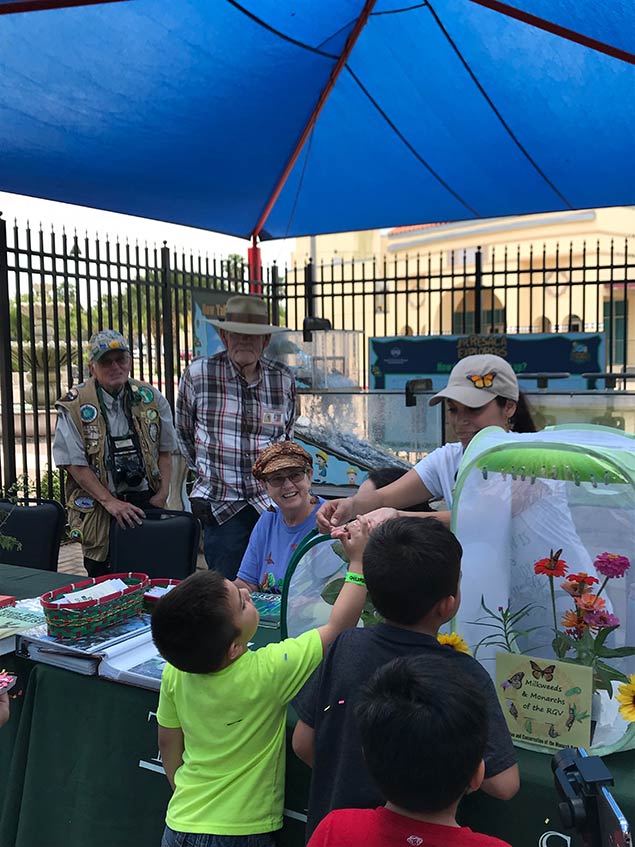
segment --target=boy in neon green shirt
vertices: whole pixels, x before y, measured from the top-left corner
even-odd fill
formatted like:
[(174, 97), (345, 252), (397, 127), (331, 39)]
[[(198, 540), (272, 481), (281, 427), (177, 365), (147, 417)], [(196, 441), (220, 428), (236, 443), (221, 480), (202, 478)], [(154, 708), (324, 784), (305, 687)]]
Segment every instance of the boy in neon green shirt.
[(349, 534), (341, 540), (351, 561), (346, 581), (325, 626), (252, 652), (246, 647), (257, 629), (259, 616), (246, 589), (239, 588), (215, 570), (195, 573), (162, 598), (152, 616), (152, 634), (158, 649), (168, 663), (163, 673), (157, 718), (159, 725), (159, 746), (166, 774), (174, 790), (168, 809), (162, 847), (183, 847), (195, 843), (197, 847), (224, 847), (274, 847), (273, 833), (282, 826), (285, 761), (286, 707), (323, 658), (324, 650), (342, 630), (357, 623), (366, 595), (360, 560), (368, 533), (365, 518), (349, 524)]

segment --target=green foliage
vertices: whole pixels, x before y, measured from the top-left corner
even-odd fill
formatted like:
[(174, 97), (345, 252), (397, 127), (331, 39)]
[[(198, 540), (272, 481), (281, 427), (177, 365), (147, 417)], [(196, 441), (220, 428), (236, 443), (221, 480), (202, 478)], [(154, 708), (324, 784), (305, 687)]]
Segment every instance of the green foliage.
[[(322, 599), (330, 605), (334, 605), (345, 581), (343, 577), (332, 580), (326, 585), (321, 594)], [(383, 620), (376, 610), (369, 597), (367, 596), (360, 618), (365, 628)]]
[(2, 529), (11, 512), (0, 512), (0, 549), (5, 550), (20, 550), (22, 546), (21, 542), (13, 536), (5, 535)]
[(534, 609), (539, 607), (533, 604), (528, 604), (513, 613), (509, 605), (507, 608), (499, 607), (497, 613), (487, 607), (482, 596), (480, 605), (486, 614), (471, 623), (490, 628), (494, 631), (480, 640), (474, 647), (473, 654), (475, 658), (480, 647), (497, 647), (508, 652), (519, 653), (531, 653), (536, 647), (524, 651), (520, 650), (517, 642), (522, 637), (527, 637), (530, 633), (543, 628), (539, 626), (530, 627), (525, 629), (519, 628), (519, 623)]
[[(635, 647), (627, 646), (619, 648), (609, 648), (605, 646), (606, 639), (619, 625), (600, 628), (597, 635), (593, 636), (590, 629), (585, 630), (581, 637), (576, 639), (565, 633), (558, 631), (552, 643), (554, 651), (560, 660), (569, 663), (587, 666), (593, 668), (593, 677), (594, 691), (606, 690), (611, 698), (613, 694), (613, 682), (628, 683), (629, 679), (626, 675), (606, 663), (603, 659), (616, 659), (634, 655)], [(564, 655), (571, 650), (575, 651), (575, 656), (569, 657)]]

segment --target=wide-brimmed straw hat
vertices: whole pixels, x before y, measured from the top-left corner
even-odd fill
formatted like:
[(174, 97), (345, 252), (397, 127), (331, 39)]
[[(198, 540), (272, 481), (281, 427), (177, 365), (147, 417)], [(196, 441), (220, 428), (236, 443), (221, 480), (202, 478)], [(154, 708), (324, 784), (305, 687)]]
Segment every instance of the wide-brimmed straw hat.
[(264, 449), (252, 467), (252, 472), (255, 478), (261, 480), (275, 472), (286, 469), (297, 468), (310, 469), (313, 465), (312, 456), (297, 442), (288, 440), (275, 443)]
[(434, 405), (445, 399), (450, 399), (470, 408), (480, 408), (498, 396), (518, 402), (519, 395), (518, 382), (514, 371), (508, 362), (495, 354), (478, 354), (463, 358), (455, 365), (450, 374), (447, 386), (430, 399), (429, 404)]
[(219, 330), (249, 335), (267, 335), (287, 331), (285, 327), (276, 326), (268, 324), (268, 308), (266, 302), (258, 297), (251, 295), (235, 295), (227, 300), (224, 320), (208, 319), (210, 324)]

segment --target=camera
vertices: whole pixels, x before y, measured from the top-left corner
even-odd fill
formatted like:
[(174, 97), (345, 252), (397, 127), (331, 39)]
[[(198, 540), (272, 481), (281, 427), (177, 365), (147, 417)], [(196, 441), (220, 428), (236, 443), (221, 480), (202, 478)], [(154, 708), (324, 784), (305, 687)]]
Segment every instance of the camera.
[(559, 809), (562, 821), (565, 829), (573, 830), (580, 834), (585, 847), (631, 847), (632, 843), (629, 824), (607, 787), (613, 784), (612, 776), (601, 759), (596, 756), (589, 756), (583, 748), (564, 748), (553, 757), (552, 764), (556, 788), (560, 798)]
[(134, 488), (138, 487), (143, 481), (146, 475), (140, 452), (131, 436), (112, 437), (113, 467), (113, 475), (114, 481), (117, 486), (124, 484)]

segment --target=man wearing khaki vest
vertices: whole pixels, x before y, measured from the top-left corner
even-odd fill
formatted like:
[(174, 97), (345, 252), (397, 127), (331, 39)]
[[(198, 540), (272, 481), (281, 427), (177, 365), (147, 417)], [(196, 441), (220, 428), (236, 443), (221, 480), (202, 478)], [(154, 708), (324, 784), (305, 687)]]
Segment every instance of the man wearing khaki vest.
[(55, 404), (59, 413), (53, 448), (56, 465), (68, 472), (66, 488), (68, 518), (72, 536), (82, 543), (85, 567), (91, 577), (109, 573), (109, 532), (112, 518), (125, 530), (141, 523), (145, 508), (161, 508), (165, 506), (170, 480), (171, 454), (176, 448), (176, 440), (170, 407), (164, 397), (151, 385), (128, 378), (132, 361), (127, 341), (118, 331), (107, 329), (96, 333), (89, 341), (89, 379), (75, 386)]

